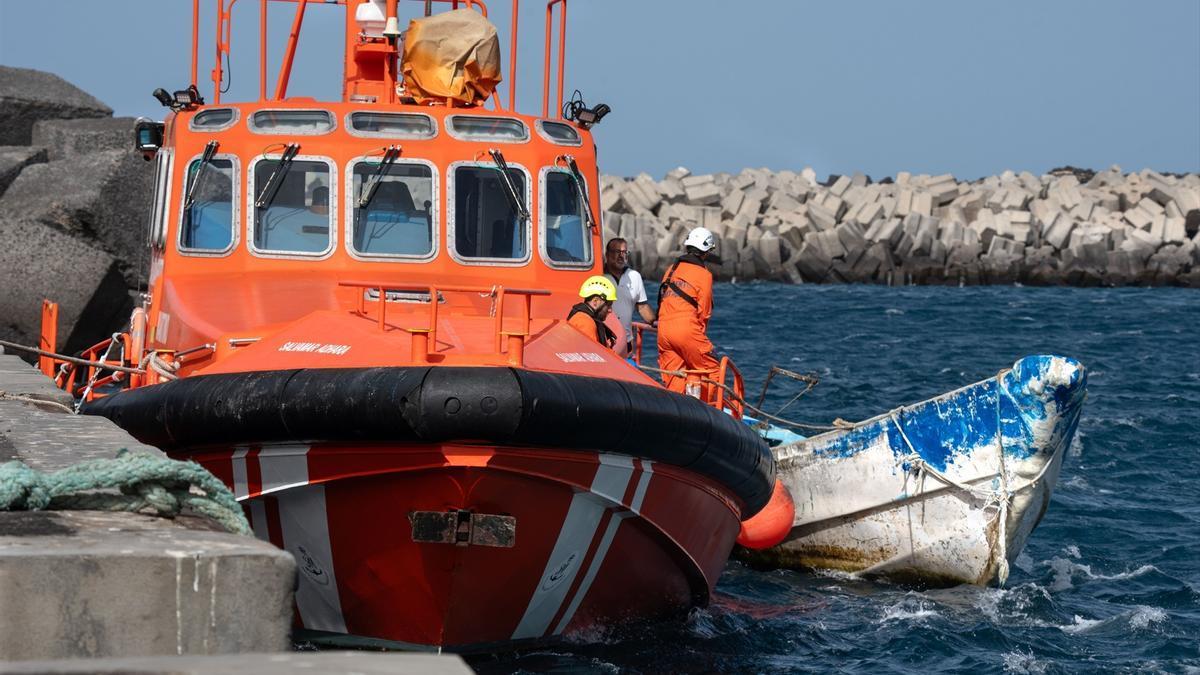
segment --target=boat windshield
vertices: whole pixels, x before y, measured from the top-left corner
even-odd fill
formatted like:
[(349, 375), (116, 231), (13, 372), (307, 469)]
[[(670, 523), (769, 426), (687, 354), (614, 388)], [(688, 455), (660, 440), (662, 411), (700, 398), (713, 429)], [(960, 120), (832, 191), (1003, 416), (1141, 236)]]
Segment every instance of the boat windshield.
[(183, 209), (179, 244), (181, 248), (196, 251), (225, 251), (232, 245), (234, 228), (234, 167), (231, 159), (196, 159), (188, 166), (187, 193), (190, 197)]
[(546, 175), (546, 194), (542, 197), (545, 205), (544, 224), (545, 253), (552, 263), (591, 263), (591, 233), (588, 224), (586, 207), (580, 199), (580, 191), (572, 175), (562, 171), (549, 171)]
[(331, 178), (329, 165), (322, 161), (306, 160), (292, 160), (289, 166), (281, 166), (281, 159), (263, 159), (256, 164), (254, 170), (255, 194), (264, 195), (271, 177), (282, 169), (278, 184), (269, 198), (262, 197), (254, 210), (253, 247), (260, 251), (286, 253), (323, 253), (331, 247)]
[(433, 176), (430, 167), (423, 164), (396, 162), (389, 165), (375, 178), (382, 165), (378, 162), (363, 162), (355, 165), (353, 171), (352, 195), (364, 194), (364, 186), (374, 180), (378, 181), (368, 199), (354, 199), (352, 245), (355, 252), (367, 255), (429, 256), (433, 251), (432, 205), (433, 201)]
[(459, 257), (470, 258), (521, 260), (528, 256), (528, 220), (517, 210), (521, 205), (510, 192), (510, 188), (517, 193), (516, 199), (523, 200), (526, 193), (526, 176), (520, 169), (510, 168), (503, 172), (495, 166), (459, 166), (454, 169), (454, 202), (453, 223), (454, 251)]

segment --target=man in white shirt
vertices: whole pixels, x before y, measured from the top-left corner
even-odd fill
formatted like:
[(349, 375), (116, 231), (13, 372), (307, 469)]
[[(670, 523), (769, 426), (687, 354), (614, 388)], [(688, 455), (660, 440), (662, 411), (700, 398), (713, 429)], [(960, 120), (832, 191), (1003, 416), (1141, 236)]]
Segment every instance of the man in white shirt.
[(622, 325), (631, 353), (633, 338), (632, 322), (635, 308), (643, 321), (653, 325), (656, 319), (655, 310), (649, 305), (641, 274), (628, 266), (628, 246), (625, 239), (617, 237), (608, 241), (605, 250), (605, 274), (612, 278), (617, 287), (617, 297), (612, 310)]

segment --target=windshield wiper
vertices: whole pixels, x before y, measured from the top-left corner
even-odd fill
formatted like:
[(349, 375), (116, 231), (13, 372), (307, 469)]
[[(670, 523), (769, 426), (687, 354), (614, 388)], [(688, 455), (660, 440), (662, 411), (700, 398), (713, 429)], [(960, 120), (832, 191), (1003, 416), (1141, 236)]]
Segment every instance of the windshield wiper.
[(255, 209), (267, 209), (273, 201), (284, 178), (290, 169), (293, 160), (298, 153), (300, 145), (292, 143), (286, 146), (282, 154), (277, 167), (268, 180), (255, 202)]
[(190, 186), (184, 202), (183, 208), (185, 211), (191, 208), (195, 201), (195, 196), (202, 182), (206, 175), (206, 171), (216, 153), (219, 143), (215, 139), (207, 143), (201, 157), (199, 166)]
[(506, 193), (509, 198), (511, 204), (523, 222), (530, 220), (530, 215), (528, 210), (520, 196), (512, 179), (508, 172), (509, 168), (501, 152), (497, 149), (490, 149), (488, 152), (492, 157), (500, 172), (506, 187)]
[(591, 207), (586, 188), (586, 184), (573, 156), (569, 155), (564, 155), (559, 158), (564, 159), (571, 172), (576, 187), (577, 195), (582, 203), (585, 215), (588, 225), (593, 231), (597, 229), (596, 220), (592, 214)]
[(358, 209), (366, 209), (371, 202), (383, 177), (399, 157), (402, 149), (399, 145), (388, 145), (382, 159), (375, 171), (362, 185), (358, 201)]

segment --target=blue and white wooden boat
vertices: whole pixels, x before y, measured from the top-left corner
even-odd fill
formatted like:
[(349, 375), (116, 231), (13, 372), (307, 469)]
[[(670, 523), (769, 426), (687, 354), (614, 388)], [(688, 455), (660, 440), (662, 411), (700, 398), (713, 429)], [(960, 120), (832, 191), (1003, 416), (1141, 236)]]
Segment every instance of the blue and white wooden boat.
[(795, 504), (794, 527), (782, 544), (766, 551), (744, 552), (750, 561), (775, 566), (836, 569), (868, 576), (883, 576), (939, 584), (970, 583), (982, 585), (1005, 582), (1009, 567), (1044, 514), (1065, 453), (1074, 435), (1086, 392), (1086, 371), (1080, 363), (1064, 356), (1027, 356), (996, 376), (916, 404), (904, 406), (849, 427), (776, 446), (778, 475), (790, 491)]

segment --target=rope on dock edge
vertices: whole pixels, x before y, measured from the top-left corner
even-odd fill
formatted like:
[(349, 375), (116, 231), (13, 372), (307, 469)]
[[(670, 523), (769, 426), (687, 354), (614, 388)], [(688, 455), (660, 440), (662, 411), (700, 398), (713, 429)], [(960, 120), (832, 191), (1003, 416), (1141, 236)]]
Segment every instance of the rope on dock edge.
[[(39, 472), (19, 460), (0, 464), (0, 510), (81, 510), (141, 512), (147, 510), (160, 517), (173, 518), (185, 509), (214, 520), (232, 534), (251, 534), (250, 526), (233, 494), (219, 479), (195, 462), (173, 460), (144, 453), (135, 453), (122, 448), (114, 459), (89, 460), (54, 472)], [(93, 491), (117, 488), (120, 494)]]

